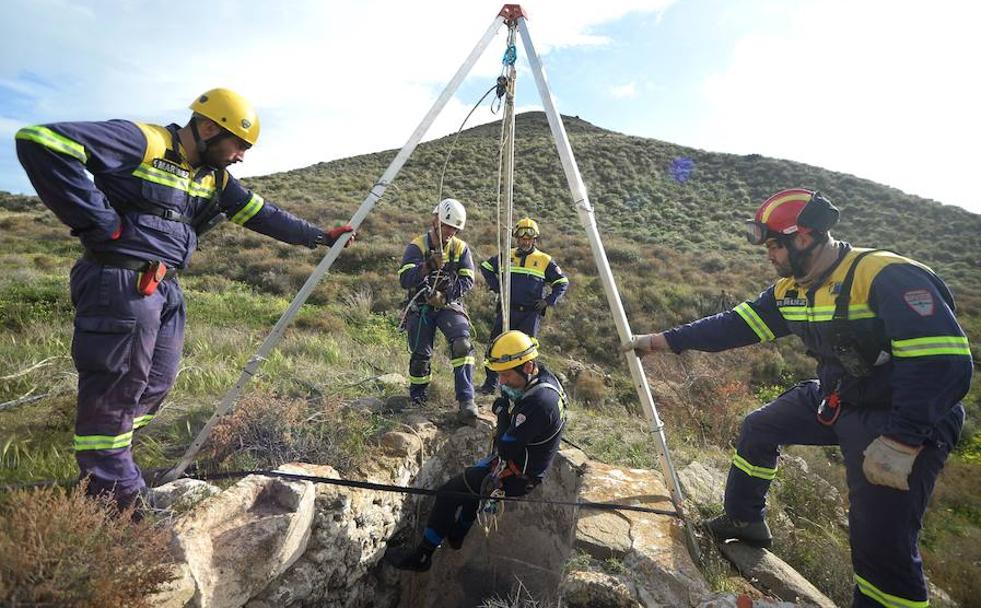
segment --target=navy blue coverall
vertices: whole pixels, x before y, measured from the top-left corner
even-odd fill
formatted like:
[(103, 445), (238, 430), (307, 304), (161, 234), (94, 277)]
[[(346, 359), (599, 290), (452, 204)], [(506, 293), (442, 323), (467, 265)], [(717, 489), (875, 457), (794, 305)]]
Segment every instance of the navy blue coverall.
[[(725, 512), (735, 520), (761, 521), (765, 513), (765, 495), (776, 473), (780, 445), (839, 445), (844, 456), (850, 500), (849, 523), (855, 586), (853, 606), (928, 606), (918, 540), (926, 505), (950, 450), (956, 445), (965, 417), (960, 400), (969, 389), (973, 365), (967, 338), (955, 319), (953, 299), (945, 284), (927, 266), (890, 252), (878, 251), (866, 255), (856, 267), (847, 322), (865, 346), (876, 352), (869, 376), (850, 376), (833, 348), (835, 300), (848, 270), (863, 250), (846, 248), (831, 272), (806, 291), (791, 278), (780, 279), (751, 302), (744, 302), (732, 310), (664, 332), (672, 351), (697, 350), (714, 352), (797, 334), (818, 362), (817, 379), (802, 382), (745, 418), (730, 469), (725, 495)], [(911, 446), (923, 446), (910, 475), (908, 492), (868, 482), (862, 470), (864, 449), (880, 434)], [(818, 421), (816, 415), (820, 402), (837, 390), (842, 405), (839, 417), (831, 427)]]
[[(474, 351), (470, 340), (469, 319), (460, 299), (474, 286), (474, 265), (469, 248), (465, 242), (454, 236), (446, 242), (443, 269), (427, 271), (426, 260), (439, 249), (429, 232), (413, 240), (406, 248), (398, 273), (400, 287), (407, 290), (410, 303), (406, 319), (410, 360), (409, 367), (410, 397), (417, 402), (426, 400), (431, 379), (431, 360), (437, 326), (449, 342), (451, 364), (454, 371), (455, 395), (458, 402), (463, 403), (473, 399), (473, 371), (475, 363)], [(426, 296), (430, 287), (444, 294), (445, 304), (435, 307), (426, 303)]]
[(506, 464), (499, 476), (500, 486), (506, 496), (523, 496), (541, 484), (558, 451), (565, 422), (565, 397), (561, 385), (552, 373), (539, 363), (538, 374), (531, 378), (521, 397), (515, 403), (503, 395), (495, 401), (494, 412), (497, 416), (494, 453), (440, 486), (438, 490), (455, 493), (438, 495), (428, 519), (424, 535), (425, 542), (436, 548), (447, 536), (455, 546), (459, 546), (476, 519), (483, 482), (497, 467), (502, 458)]
[[(510, 329), (518, 330), (532, 337), (537, 336), (541, 320), (545, 315), (545, 310), (537, 311), (536, 304), (543, 299), (547, 307), (554, 307), (567, 291), (569, 284), (569, 280), (550, 255), (534, 247), (526, 252), (518, 248), (513, 248), (511, 255)], [(499, 255), (483, 261), (480, 265), (480, 271), (492, 292), (500, 294), (499, 268), (500, 264)], [(495, 322), (487, 343), (492, 343), (494, 339), (502, 333), (503, 325), (502, 310), (499, 302), (497, 308)], [(485, 387), (489, 390), (497, 387), (497, 373), (489, 369), (485, 369), (486, 373)]]
[(137, 283), (143, 272), (125, 267), (161, 260), (168, 269), (185, 269), (197, 244), (197, 234), (190, 222), (211, 204), (212, 213), (224, 213), (232, 222), (288, 243), (314, 246), (321, 229), (288, 213), (245, 188), (226, 171), (189, 165), (177, 137), (178, 125), (161, 126), (118, 120), (99, 122), (69, 122), (25, 127), (16, 134), (17, 155), (43, 203), (79, 238), (87, 253), (71, 268), (70, 289), (75, 312), (72, 354), (79, 377), (74, 447), (82, 478), (90, 475), (89, 494), (112, 492), (123, 507), (146, 485), (132, 455), (133, 432), (151, 422), (175, 381), (183, 344), (186, 312), (183, 295), (175, 274), (169, 273), (150, 296), (137, 293)]

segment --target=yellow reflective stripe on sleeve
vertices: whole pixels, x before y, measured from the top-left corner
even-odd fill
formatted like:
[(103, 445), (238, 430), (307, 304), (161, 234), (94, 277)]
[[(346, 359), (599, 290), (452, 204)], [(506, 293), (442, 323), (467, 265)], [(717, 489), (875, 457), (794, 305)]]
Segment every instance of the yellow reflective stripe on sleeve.
[(751, 306), (748, 302), (744, 302), (733, 309), (747, 324), (759, 338), (761, 342), (767, 342), (775, 339), (775, 336), (765, 323)]
[(856, 573), (854, 579), (859, 590), (862, 594), (889, 608), (927, 608), (929, 605), (929, 600), (910, 600), (886, 593), (880, 590)]
[(467, 268), (461, 268), (456, 272), (461, 276), (470, 277), (471, 277), (475, 276), (472, 270)]
[(512, 274), (522, 274), (534, 276), (538, 278), (544, 279), (545, 275), (543, 271), (540, 271), (525, 267), (514, 266), (510, 269)]
[(132, 444), (133, 431), (116, 436), (106, 436), (100, 435), (84, 436), (74, 435), (74, 451), (84, 451), (122, 448)]
[(253, 193), (251, 198), (246, 205), (233, 216), (231, 221), (239, 225), (243, 225), (258, 213), (264, 205), (264, 201), (262, 197)]
[(154, 419), (154, 415), (146, 415), (135, 418), (133, 422), (133, 426), (134, 430), (138, 429), (148, 424)]
[(471, 365), (475, 365), (475, 356), (466, 356), (451, 360), (451, 366), (455, 368), (460, 367), (467, 364)]
[(433, 375), (429, 374), (425, 376), (414, 376), (410, 375), (409, 378), (410, 384), (427, 384), (431, 382), (432, 376)]
[(54, 151), (74, 158), (82, 162), (83, 164), (87, 162), (87, 153), (82, 145), (47, 128), (42, 126), (32, 126), (20, 129), (15, 135), (15, 139), (32, 141)]
[(907, 358), (946, 355), (954, 355), (971, 356), (967, 337), (959, 336), (929, 336), (919, 338), (900, 340), (892, 340), (892, 356), (899, 358)]
[(775, 477), (777, 469), (753, 465), (747, 461), (737, 453), (734, 453), (732, 460), (733, 467), (734, 466), (750, 476), (766, 480), (771, 480)]
[(485, 261), (481, 263), (481, 267), (493, 272), (495, 270), (491, 263), (489, 261)]
[(409, 263), (402, 266), (398, 271), (398, 276), (411, 269), (416, 267), (418, 265), (413, 263)]
[(552, 286), (565, 283), (569, 283), (569, 279), (566, 277), (562, 277), (562, 278), (556, 280), (551, 283)]

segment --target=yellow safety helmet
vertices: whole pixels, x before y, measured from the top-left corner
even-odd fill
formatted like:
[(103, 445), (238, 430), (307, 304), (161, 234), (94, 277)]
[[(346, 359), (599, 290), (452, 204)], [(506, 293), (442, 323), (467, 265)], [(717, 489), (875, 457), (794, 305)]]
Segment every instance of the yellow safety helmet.
[(237, 93), (225, 88), (214, 88), (197, 97), (189, 107), (196, 113), (210, 119), (224, 129), (252, 145), (257, 142), (260, 130), (259, 120), (251, 104), (243, 97)]
[(512, 330), (499, 335), (492, 343), (484, 365), (492, 371), (499, 372), (516, 368), (538, 357), (538, 340), (518, 330)]
[(517, 222), (512, 233), (514, 238), (519, 238), (523, 236), (530, 236), (534, 238), (539, 238), (539, 228), (537, 222), (526, 216)]

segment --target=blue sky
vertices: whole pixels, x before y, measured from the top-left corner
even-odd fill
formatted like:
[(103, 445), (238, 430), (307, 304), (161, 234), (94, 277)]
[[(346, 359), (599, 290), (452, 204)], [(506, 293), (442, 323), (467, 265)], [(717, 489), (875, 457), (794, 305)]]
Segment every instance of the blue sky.
[[(719, 152), (754, 153), (803, 162), (877, 181), (918, 195), (981, 212), (975, 177), (981, 129), (980, 37), (974, 31), (981, 13), (974, 3), (945, 0), (918, 2), (867, 0), (607, 0), (602, 2), (535, 0), (522, 3), (560, 111), (611, 130)], [(262, 123), (262, 140), (234, 172), (241, 176), (268, 174), (342, 157), (401, 147), (504, 3), (490, 0), (403, 2), (392, 0), (258, 2), (221, 0), (207, 2), (126, 0), (3, 0), (0, 13), (0, 191), (33, 192), (14, 155), (13, 135), (22, 125), (52, 121), (121, 118), (162, 123), (186, 121), (188, 103), (200, 92), (218, 85), (237, 89), (256, 104)], [(503, 29), (426, 138), (451, 133), (499, 72), (505, 34)], [(536, 90), (525, 63), (519, 60), (518, 109), (540, 109)], [(483, 107), (469, 124), (498, 119)]]

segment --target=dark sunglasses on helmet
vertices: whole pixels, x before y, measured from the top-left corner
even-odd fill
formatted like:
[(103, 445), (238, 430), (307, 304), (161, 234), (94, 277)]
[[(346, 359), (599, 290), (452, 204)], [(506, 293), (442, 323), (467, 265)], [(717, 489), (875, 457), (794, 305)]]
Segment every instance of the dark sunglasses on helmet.
[(745, 223), (745, 235), (749, 243), (753, 245), (763, 245), (771, 233), (765, 225), (755, 220), (747, 220)]

